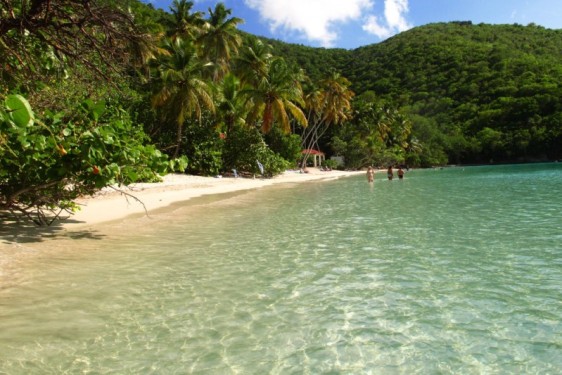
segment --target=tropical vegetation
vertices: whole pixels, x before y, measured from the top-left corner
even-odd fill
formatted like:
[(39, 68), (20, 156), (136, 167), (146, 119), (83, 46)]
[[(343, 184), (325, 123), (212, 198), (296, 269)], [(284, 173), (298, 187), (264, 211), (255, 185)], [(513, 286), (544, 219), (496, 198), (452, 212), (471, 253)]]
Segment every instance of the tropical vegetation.
[(0, 211), (26, 217), (45, 225), (60, 215), (77, 209), (74, 199), (106, 187), (114, 188), (140, 181), (157, 181), (163, 174), (175, 171), (205, 175), (237, 173), (275, 175), (289, 168), (306, 165), (313, 148), (344, 159), (343, 168), (404, 164), (420, 167), (445, 164), (545, 160), (562, 159), (562, 62), (562, 32), (531, 25), (473, 25), (469, 22), (427, 25), (404, 32), (382, 43), (353, 50), (311, 48), (253, 36), (237, 30), (242, 22), (222, 2), (204, 12), (194, 12), (192, 0), (173, 0), (168, 13), (136, 0), (60, 0), (0, 1)]
[[(349, 137), (356, 143), (370, 143), (363, 125), (367, 108), (378, 102), (376, 118), (384, 119), (383, 112), (396, 111), (410, 123), (410, 133), (406, 138), (408, 145), (403, 150), (408, 164), (427, 166), (449, 163), (453, 164), (544, 161), (562, 159), (562, 30), (551, 30), (540, 26), (473, 24), (468, 21), (430, 24), (403, 32), (383, 42), (348, 51), (337, 49), (319, 49), (270, 41), (277, 53), (298, 64), (315, 80), (319, 80), (326, 71), (334, 68), (352, 82), (350, 89), (356, 93), (354, 108), (357, 113), (352, 127), (336, 134), (338, 142)], [(371, 124), (383, 132), (374, 136), (384, 139), (386, 130)], [(358, 132), (359, 138), (351, 136), (350, 131)], [(361, 152), (361, 157), (366, 157), (369, 152)], [(356, 150), (348, 141), (348, 149)], [(388, 117), (383, 123), (389, 124)], [(329, 61), (329, 66), (321, 61)]]

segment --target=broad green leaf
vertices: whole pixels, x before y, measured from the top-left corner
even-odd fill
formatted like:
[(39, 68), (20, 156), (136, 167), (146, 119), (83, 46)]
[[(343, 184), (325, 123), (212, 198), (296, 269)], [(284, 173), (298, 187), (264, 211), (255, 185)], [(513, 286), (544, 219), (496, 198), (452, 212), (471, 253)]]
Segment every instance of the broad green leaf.
[(101, 101), (97, 103), (90, 99), (86, 99), (83, 103), (83, 107), (89, 112), (89, 114), (93, 120), (98, 121), (105, 111), (106, 107), (105, 102)]
[(14, 123), (19, 127), (24, 127), (31, 126), (34, 121), (34, 116), (33, 112), (29, 103), (23, 96), (19, 95), (9, 95), (6, 99), (5, 103), (7, 108)]
[(99, 118), (105, 111), (106, 107), (105, 102), (101, 101), (96, 103), (95, 104), (91, 109), (96, 119), (100, 119)]

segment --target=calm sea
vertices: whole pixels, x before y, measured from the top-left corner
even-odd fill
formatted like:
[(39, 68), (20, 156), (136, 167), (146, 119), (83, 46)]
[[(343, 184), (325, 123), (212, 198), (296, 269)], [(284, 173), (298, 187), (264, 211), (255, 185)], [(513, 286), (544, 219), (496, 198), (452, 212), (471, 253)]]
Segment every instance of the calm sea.
[(547, 164), (454, 168), (408, 171), (404, 180), (387, 181), (380, 172), (371, 186), (363, 176), (324, 182), (272, 187), (238, 194), (204, 198), (156, 215), (98, 227), (93, 231), (62, 233), (56, 247), (47, 239), (41, 246), (41, 255), (30, 257), (23, 268), (14, 272), (14, 283), (0, 290), (0, 374), (495, 374), (553, 374), (562, 372), (562, 163)]

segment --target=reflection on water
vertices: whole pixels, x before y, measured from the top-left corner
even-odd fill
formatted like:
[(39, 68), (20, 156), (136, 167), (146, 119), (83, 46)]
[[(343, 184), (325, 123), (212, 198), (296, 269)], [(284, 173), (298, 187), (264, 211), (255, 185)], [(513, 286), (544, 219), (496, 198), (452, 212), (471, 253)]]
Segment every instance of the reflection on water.
[(40, 244), (41, 255), (28, 258), (17, 272), (17, 284), (0, 291), (0, 373), (206, 373), (210, 374), (363, 373), (556, 373), (562, 366), (562, 238), (561, 199), (562, 168), (551, 165), (458, 168), (409, 172), (403, 181), (386, 181), (380, 173), (371, 187), (362, 176), (335, 181), (258, 190), (207, 201), (160, 214), (93, 228), (104, 239), (73, 238), (71, 232), (66, 239)]

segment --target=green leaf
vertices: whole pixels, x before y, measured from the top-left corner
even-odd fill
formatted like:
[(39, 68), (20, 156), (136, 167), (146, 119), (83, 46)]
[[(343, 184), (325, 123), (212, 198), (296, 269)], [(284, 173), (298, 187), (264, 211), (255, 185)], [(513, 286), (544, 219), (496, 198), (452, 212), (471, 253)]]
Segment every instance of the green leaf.
[(106, 106), (104, 101), (97, 102), (97, 103), (90, 99), (86, 99), (83, 103), (83, 107), (88, 111), (90, 116), (94, 121), (98, 121), (101, 116), (102, 116), (106, 109)]
[(82, 137), (85, 138), (92, 138), (94, 137), (91, 131), (87, 130), (82, 133)]
[(94, 103), (96, 104), (91, 108), (93, 117), (96, 121), (104, 114), (106, 106), (105, 107), (105, 102), (101, 101), (103, 102)]
[(7, 108), (14, 123), (19, 127), (27, 127), (33, 125), (34, 120), (34, 116), (33, 112), (29, 103), (23, 96), (19, 95), (9, 95), (6, 99), (5, 103)]

